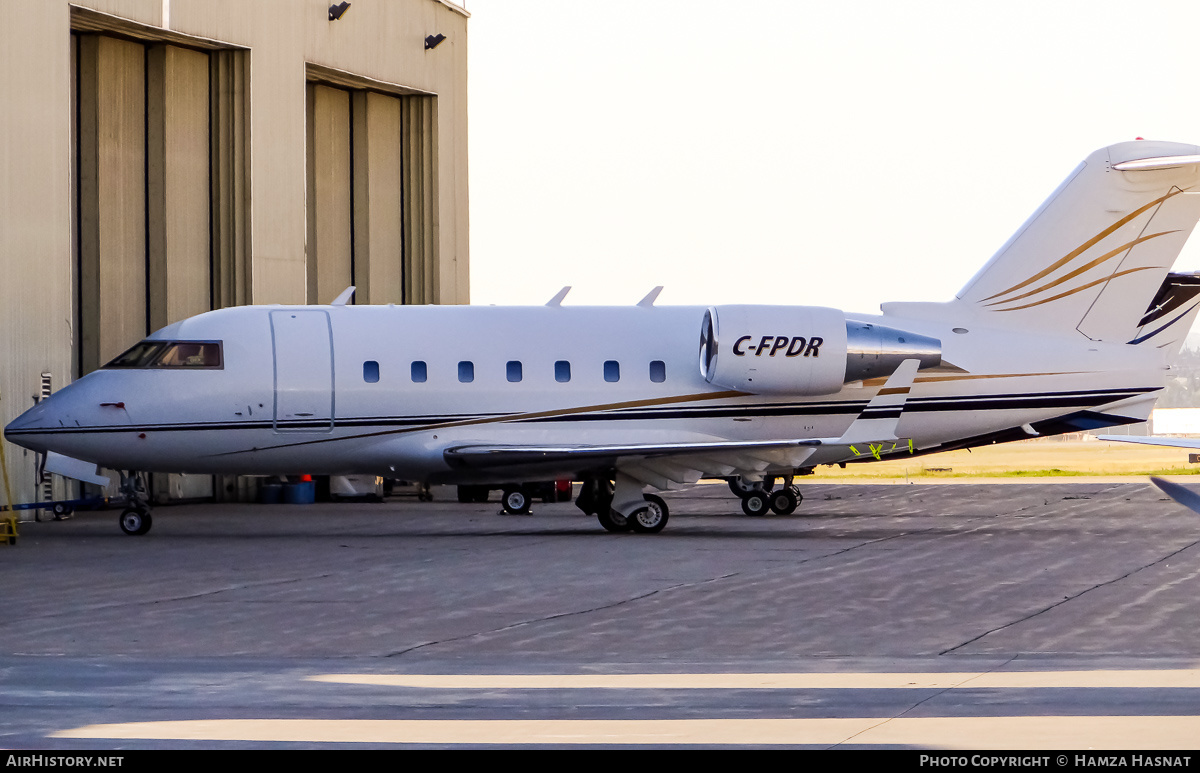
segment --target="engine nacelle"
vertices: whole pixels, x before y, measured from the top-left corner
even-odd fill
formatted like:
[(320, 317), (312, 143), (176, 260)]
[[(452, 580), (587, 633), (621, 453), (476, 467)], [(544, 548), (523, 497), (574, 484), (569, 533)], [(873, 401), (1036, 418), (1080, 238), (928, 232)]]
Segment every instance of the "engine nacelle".
[(757, 394), (822, 395), (839, 393), (845, 383), (890, 375), (906, 358), (920, 359), (922, 369), (940, 364), (940, 340), (878, 325), (847, 320), (840, 310), (822, 307), (737, 305), (710, 308), (703, 318), (699, 356), (701, 373), (709, 384)]

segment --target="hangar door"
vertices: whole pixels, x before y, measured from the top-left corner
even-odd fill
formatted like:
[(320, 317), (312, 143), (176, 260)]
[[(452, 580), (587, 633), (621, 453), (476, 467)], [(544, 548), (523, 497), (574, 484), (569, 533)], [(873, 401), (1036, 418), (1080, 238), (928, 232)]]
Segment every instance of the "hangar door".
[(276, 431), (331, 431), (333, 422), (333, 351), (329, 317), (325, 310), (276, 310), (270, 313), (273, 343), (275, 391), (274, 424)]

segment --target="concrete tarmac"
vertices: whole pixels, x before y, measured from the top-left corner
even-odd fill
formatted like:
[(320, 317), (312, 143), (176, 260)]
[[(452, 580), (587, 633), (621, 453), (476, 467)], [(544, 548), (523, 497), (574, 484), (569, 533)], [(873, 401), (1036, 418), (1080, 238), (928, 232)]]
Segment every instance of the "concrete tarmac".
[(499, 506), (397, 498), (381, 504), (201, 505), (158, 508), (151, 533), (131, 538), (118, 531), (115, 511), (77, 514), (69, 521), (23, 524), (18, 546), (0, 548), (5, 610), (0, 632), (0, 747), (45, 749), (216, 748), (783, 746), (807, 748), (1187, 749), (1200, 737), (1200, 518), (1173, 503), (1142, 479), (1115, 482), (929, 485), (803, 485), (805, 500), (793, 516), (746, 517), (724, 485), (700, 485), (667, 495), (672, 519), (659, 535), (609, 534), (570, 504), (538, 505), (531, 516), (498, 516)]

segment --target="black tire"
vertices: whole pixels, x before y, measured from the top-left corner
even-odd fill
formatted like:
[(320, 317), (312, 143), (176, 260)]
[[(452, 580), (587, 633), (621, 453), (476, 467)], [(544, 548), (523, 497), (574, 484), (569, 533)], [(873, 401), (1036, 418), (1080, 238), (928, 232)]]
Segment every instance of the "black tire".
[(793, 489), (789, 488), (782, 488), (769, 494), (768, 498), (770, 509), (774, 512), (781, 515), (788, 515), (794, 512), (799, 502), (796, 494)]
[(122, 531), (126, 534), (132, 536), (138, 536), (146, 534), (151, 528), (152, 524), (152, 518), (149, 512), (143, 509), (131, 507), (124, 510), (119, 519), (119, 524)]
[(766, 492), (771, 491), (776, 482), (776, 476), (765, 476), (760, 484), (746, 481), (739, 476), (726, 479), (731, 492), (740, 498), (744, 498), (756, 490)]
[(53, 515), (56, 520), (60, 520), (70, 516), (74, 510), (71, 506), (61, 503), (56, 503), (52, 508)]
[(612, 509), (608, 509), (597, 514), (598, 521), (607, 531), (616, 533), (629, 531), (631, 527), (629, 519)]
[(644, 497), (648, 504), (644, 507), (640, 508), (628, 517), (628, 522), (633, 531), (639, 533), (657, 533), (662, 531), (669, 519), (669, 510), (664, 500), (656, 495), (645, 493)]
[(503, 491), (502, 500), (502, 507), (505, 513), (511, 515), (522, 515), (530, 513), (530, 498), (527, 492), (521, 488), (508, 488)]
[(742, 511), (747, 515), (756, 517), (766, 515), (770, 509), (770, 503), (768, 495), (764, 492), (760, 490), (751, 493), (741, 500)]
[(471, 486), (459, 485), (457, 488), (457, 501), (464, 504), (475, 502), (475, 487)]

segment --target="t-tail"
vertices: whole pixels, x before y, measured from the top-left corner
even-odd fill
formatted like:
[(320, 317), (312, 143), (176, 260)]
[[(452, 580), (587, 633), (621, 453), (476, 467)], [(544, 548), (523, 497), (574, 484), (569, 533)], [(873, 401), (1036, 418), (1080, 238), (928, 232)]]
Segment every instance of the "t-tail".
[(1200, 285), (1194, 276), (1169, 274), (1200, 215), (1200, 146), (1135, 140), (1110, 146), (1092, 153), (948, 304), (884, 304), (885, 313), (938, 318), (975, 319), (986, 326), (1081, 336), (1094, 340), (1164, 348), (1169, 356), (1179, 349), (1196, 314)]

